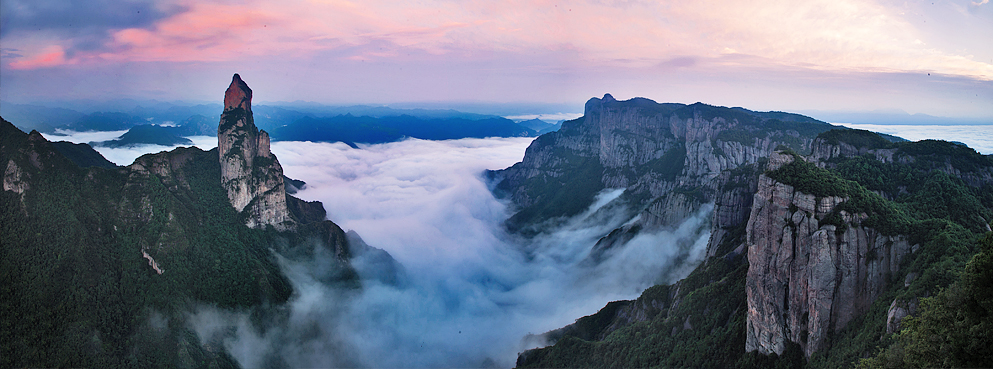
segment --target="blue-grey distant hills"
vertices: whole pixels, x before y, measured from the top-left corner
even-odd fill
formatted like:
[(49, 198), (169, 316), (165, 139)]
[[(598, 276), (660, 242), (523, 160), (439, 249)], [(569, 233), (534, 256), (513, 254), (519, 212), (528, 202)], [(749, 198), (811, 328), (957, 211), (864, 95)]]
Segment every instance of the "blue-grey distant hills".
[(367, 143), (371, 144), (397, 141), (407, 137), (429, 140), (441, 140), (467, 138), (502, 137), (537, 137), (537, 132), (505, 118), (493, 118), (474, 120), (462, 118), (422, 118), (406, 115), (377, 118), (366, 116), (341, 115), (327, 118), (302, 118), (291, 124), (273, 129), (271, 134), (272, 140), (290, 141), (343, 142), (353, 146), (357, 143)]
[[(288, 105), (258, 105), (254, 107), (256, 127), (271, 133), (274, 140), (299, 140), (303, 141), (361, 143), (381, 143), (394, 141), (409, 137), (431, 140), (492, 137), (532, 137), (558, 129), (559, 125), (533, 120), (534, 129), (495, 115), (470, 113), (447, 109), (399, 109), (382, 106), (345, 106), (341, 107), (312, 104), (296, 103)], [(127, 100), (114, 103), (68, 104), (74, 109), (85, 109), (89, 112), (48, 106), (2, 103), (2, 113), (17, 117), (17, 126), (22, 129), (51, 133), (59, 129), (77, 131), (115, 131), (143, 127), (118, 139), (98, 144), (105, 146), (123, 146), (143, 144), (159, 144), (164, 145), (189, 144), (177, 137), (203, 135), (212, 136), (217, 134), (215, 123), (220, 118), (215, 112), (221, 108), (216, 104), (182, 105), (151, 101), (135, 101)]]
[(558, 131), (562, 124), (562, 120), (554, 124), (552, 124), (537, 118), (518, 122), (520, 125), (536, 131), (540, 135), (550, 132)]

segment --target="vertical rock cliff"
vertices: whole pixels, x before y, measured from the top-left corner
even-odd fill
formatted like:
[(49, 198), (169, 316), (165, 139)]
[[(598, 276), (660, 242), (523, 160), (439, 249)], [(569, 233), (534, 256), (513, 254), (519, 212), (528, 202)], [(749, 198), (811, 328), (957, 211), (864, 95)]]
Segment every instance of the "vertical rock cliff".
[(246, 224), (250, 227), (257, 228), (269, 225), (281, 230), (290, 229), (294, 224), (288, 210), (282, 169), (276, 157), (270, 151), (270, 140), (267, 132), (258, 130), (254, 123), (251, 107), (252, 91), (237, 73), (225, 93), (223, 111), (218, 129), (218, 140), (219, 158), (221, 165), (221, 182), (233, 207), (246, 215)]
[[(854, 318), (866, 312), (870, 305), (882, 292), (891, 278), (899, 269), (901, 261), (911, 250), (906, 236), (889, 236), (861, 223), (867, 218), (865, 214), (852, 214), (835, 208), (849, 199), (837, 196), (819, 196), (798, 191), (793, 186), (778, 182), (763, 173), (759, 178), (746, 230), (749, 267), (746, 281), (747, 311), (746, 351), (783, 354), (787, 341), (798, 343), (808, 357), (822, 347), (829, 332), (842, 329)], [(803, 160), (787, 154), (775, 153), (771, 155), (767, 170), (773, 171), (795, 160)]]

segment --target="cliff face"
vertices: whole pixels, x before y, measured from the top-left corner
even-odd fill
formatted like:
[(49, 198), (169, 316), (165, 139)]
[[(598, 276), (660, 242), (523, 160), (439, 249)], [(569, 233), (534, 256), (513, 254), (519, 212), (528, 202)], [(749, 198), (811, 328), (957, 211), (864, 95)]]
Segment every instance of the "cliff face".
[(758, 113), (739, 108), (716, 107), (703, 104), (660, 104), (642, 97), (620, 102), (608, 94), (601, 98), (593, 98), (586, 103), (584, 116), (576, 120), (565, 122), (560, 130), (540, 136), (528, 148), (522, 161), (507, 169), (489, 173), (497, 180), (496, 193), (509, 197), (521, 210), (507, 221), (509, 229), (526, 233), (538, 232), (548, 222), (580, 213), (591, 203), (598, 192), (607, 188), (626, 188), (623, 198), (636, 222), (614, 232), (597, 245), (594, 256), (633, 237), (636, 232), (678, 225), (706, 203), (715, 202), (712, 224), (716, 235), (711, 240), (711, 255), (731, 229), (742, 225), (748, 214), (760, 161), (781, 145), (798, 150), (808, 150), (816, 135), (831, 128), (828, 124), (801, 116), (782, 113)]
[[(536, 223), (566, 214), (544, 211), (543, 207), (558, 209), (583, 199), (580, 195), (619, 185), (628, 189), (620, 199), (635, 205), (637, 219), (608, 233), (592, 248), (590, 259), (595, 262), (645, 229), (676, 224), (706, 201), (715, 203), (706, 261), (672, 287), (678, 291), (673, 297), (648, 292), (636, 301), (612, 302), (600, 312), (542, 336), (557, 344), (521, 353), (518, 366), (599, 366), (748, 367), (765, 358), (795, 368), (810, 360), (815, 367), (848, 367), (887, 342), (884, 338), (900, 329), (901, 320), (919, 310), (919, 297), (938, 294), (972, 252), (973, 236), (989, 232), (993, 209), (993, 158), (958, 144), (942, 141), (892, 142), (872, 132), (844, 129), (816, 132), (816, 126), (776, 121), (781, 113), (759, 113), (698, 105), (658, 104), (645, 100), (617, 102), (607, 96), (588, 102), (586, 116), (565, 124), (559, 134), (545, 135), (534, 141), (522, 162), (499, 173), (497, 186), (523, 207), (508, 225)], [(803, 157), (787, 150), (776, 149), (780, 144), (811, 155)], [(715, 341), (734, 347), (727, 351)], [(777, 353), (779, 359), (758, 355)]]
[[(796, 191), (792, 186), (777, 182), (765, 175), (760, 175), (746, 229), (748, 268), (746, 291), (748, 304), (746, 350), (782, 354), (787, 340), (799, 344), (807, 356), (821, 348), (828, 332), (842, 329), (855, 317), (865, 313), (870, 305), (882, 292), (892, 275), (896, 274), (902, 260), (912, 249), (905, 236), (885, 236), (875, 229), (860, 225), (866, 214), (851, 214), (840, 210), (843, 228), (825, 221), (837, 206), (848, 199), (834, 196), (820, 197)], [(773, 153), (767, 170), (774, 170), (795, 159), (790, 155)]]
[(276, 158), (270, 151), (270, 140), (267, 132), (257, 130), (251, 110), (252, 91), (239, 75), (235, 74), (230, 85), (225, 93), (225, 106), (218, 129), (219, 159), (221, 163), (221, 184), (226, 190), (232, 206), (239, 212), (247, 212), (246, 224), (250, 227), (257, 228), (271, 225), (280, 230), (292, 228), (294, 223), (287, 208), (287, 202), (281, 166)]

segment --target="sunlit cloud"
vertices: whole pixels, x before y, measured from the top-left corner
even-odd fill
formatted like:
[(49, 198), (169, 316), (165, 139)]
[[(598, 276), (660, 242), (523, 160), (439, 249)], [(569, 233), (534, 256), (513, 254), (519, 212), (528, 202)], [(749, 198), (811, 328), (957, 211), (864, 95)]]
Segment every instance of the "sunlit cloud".
[[(272, 55), (306, 58), (319, 51), (337, 50), (341, 59), (364, 61), (408, 58), (411, 53), (449, 58), (484, 59), (498, 52), (525, 55), (548, 50), (572, 54), (585, 66), (639, 67), (657, 65), (677, 68), (728, 63), (727, 55), (754, 55), (750, 62), (828, 70), (879, 71), (921, 71), (993, 80), (993, 65), (921, 41), (921, 31), (897, 8), (866, 0), (818, 0), (799, 2), (769, 0), (758, 2), (683, 1), (662, 2), (647, 1), (558, 3), (549, 1), (471, 2), (428, 1), (416, 4), (387, 1), (312, 1), (282, 2), (217, 2), (183, 1), (176, 5), (186, 9), (145, 27), (120, 28), (111, 32), (111, 40), (99, 50), (78, 52), (71, 60), (138, 61), (228, 61), (249, 56)], [(67, 60), (49, 52), (10, 63), (18, 68), (40, 67)], [(560, 67), (561, 60), (535, 60), (534, 64), (553, 63)]]

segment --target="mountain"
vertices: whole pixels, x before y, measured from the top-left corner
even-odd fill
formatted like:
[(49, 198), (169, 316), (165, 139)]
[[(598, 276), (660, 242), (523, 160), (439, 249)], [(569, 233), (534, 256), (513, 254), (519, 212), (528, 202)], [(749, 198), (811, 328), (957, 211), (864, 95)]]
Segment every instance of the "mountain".
[(194, 136), (216, 136), (217, 132), (217, 128), (216, 125), (212, 124), (210, 118), (199, 114), (195, 114), (183, 120), (176, 126), (169, 127), (174, 135), (183, 137)]
[[(617, 226), (590, 249), (590, 262), (601, 262), (638, 234), (674, 227), (706, 204), (712, 203), (711, 234), (703, 262), (679, 282), (648, 288), (638, 300), (614, 302), (569, 326), (539, 335), (552, 345), (520, 353), (517, 364), (522, 367), (766, 367), (770, 366), (849, 367), (868, 357), (867, 364), (904, 362), (902, 347), (926, 346), (927, 333), (942, 327), (900, 323), (906, 316), (936, 316), (934, 298), (966, 269), (974, 272), (956, 284), (966, 291), (943, 300), (954, 307), (970, 307), (972, 327), (958, 327), (942, 361), (989, 367), (991, 355), (964, 349), (984, 346), (983, 324), (990, 324), (991, 306), (982, 305), (993, 293), (990, 287), (974, 281), (984, 275), (975, 268), (982, 235), (989, 234), (993, 208), (993, 158), (963, 146), (941, 141), (893, 142), (874, 133), (833, 127), (810, 118), (786, 113), (765, 113), (703, 105), (661, 104), (645, 99), (618, 101), (609, 95), (587, 102), (585, 115), (534, 141), (519, 164), (491, 173), (496, 193), (513, 201), (519, 210), (506, 221), (508, 229), (528, 237), (587, 208), (604, 188), (626, 188), (622, 195), (604, 207), (628, 208), (622, 219), (607, 219)], [(914, 362), (936, 363), (933, 356)], [(657, 245), (668, 250), (682, 245)]]
[[(597, 193), (606, 188), (626, 188), (623, 198), (636, 213), (640, 211), (640, 222), (649, 228), (669, 225), (703, 203), (730, 200), (717, 198), (723, 185), (734, 185), (742, 173), (758, 170), (757, 163), (779, 146), (801, 150), (808, 149), (818, 133), (832, 129), (831, 125), (808, 118), (802, 121), (786, 122), (742, 109), (732, 109), (701, 104), (660, 104), (642, 97), (620, 102), (607, 93), (602, 99), (594, 98), (587, 102), (584, 117), (564, 122), (559, 131), (542, 135), (528, 148), (523, 161), (503, 170), (488, 172), (496, 184), (496, 194), (509, 198), (522, 209), (507, 221), (509, 229), (533, 233), (547, 222), (577, 214), (592, 203)], [(739, 218), (746, 209), (736, 209)]]
[(144, 119), (130, 114), (119, 112), (96, 112), (85, 116), (65, 126), (65, 128), (76, 131), (106, 131), (127, 130), (134, 126), (146, 123)]
[(508, 119), (502, 118), (492, 118), (473, 120), (462, 118), (420, 118), (407, 115), (382, 117), (378, 118), (367, 116), (340, 115), (335, 117), (323, 118), (304, 117), (291, 124), (273, 129), (272, 139), (286, 141), (343, 142), (351, 144), (358, 143), (381, 143), (397, 141), (407, 137), (429, 140), (442, 140), (466, 138), (505, 137), (532, 137), (536, 135), (535, 131), (519, 125)]
[[(235, 326), (204, 336), (200, 312), (217, 308), (226, 314), (243, 313), (254, 332), (274, 332), (287, 323), (286, 303), (295, 291), (278, 264), (282, 261), (314, 262), (319, 254), (321, 267), (312, 278), (349, 290), (360, 288), (359, 276), (352, 264), (350, 237), (326, 217), (321, 202), (307, 202), (286, 194), (279, 161), (269, 150), (267, 135), (252, 126), (251, 90), (236, 74), (228, 90), (218, 132), (219, 148), (207, 152), (191, 146), (142, 156), (129, 166), (77, 166), (91, 159), (65, 156), (94, 153), (84, 145), (60, 149), (36, 131), (24, 133), (5, 120), (0, 120), (0, 161), (4, 167), (0, 205), (0, 290), (0, 365), (7, 367), (41, 366), (122, 367), (238, 367), (224, 343), (234, 332)], [(373, 254), (387, 266), (389, 259), (363, 243), (354, 247), (362, 254)], [(287, 366), (278, 349), (263, 358), (271, 366)], [(358, 364), (344, 356), (332, 365), (353, 366)]]
[(57, 142), (52, 142), (53, 147), (63, 155), (71, 160), (78, 166), (82, 168), (91, 167), (116, 168), (117, 165), (109, 161), (89, 145), (81, 143), (78, 144), (65, 141), (59, 141)]
[(28, 131), (33, 130), (37, 130), (41, 132), (54, 132), (55, 127), (65, 126), (82, 118), (84, 114), (74, 110), (63, 108), (59, 108), (22, 104), (16, 104), (8, 102), (0, 102), (0, 115), (17, 123), (19, 128)]
[(519, 125), (526, 127), (537, 132), (550, 127), (554, 125), (549, 123), (548, 123), (540, 119), (536, 118), (534, 119), (518, 122)]
[(152, 144), (165, 146), (182, 145), (193, 145), (192, 141), (188, 139), (174, 135), (172, 127), (163, 127), (152, 125), (138, 125), (130, 128), (127, 132), (116, 139), (107, 141), (97, 142), (91, 142), (91, 146), (120, 147), (124, 147), (147, 144)]

